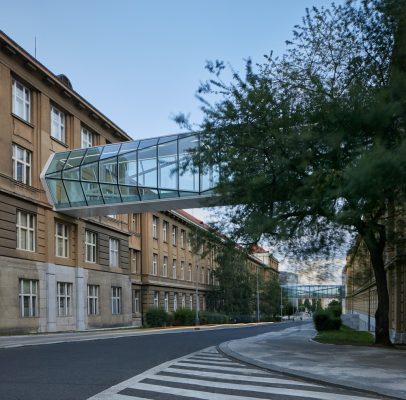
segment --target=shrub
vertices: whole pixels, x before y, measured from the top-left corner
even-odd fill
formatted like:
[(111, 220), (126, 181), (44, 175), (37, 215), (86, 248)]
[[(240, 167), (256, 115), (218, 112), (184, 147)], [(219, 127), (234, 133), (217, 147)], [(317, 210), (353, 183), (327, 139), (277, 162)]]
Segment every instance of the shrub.
[(227, 315), (219, 313), (214, 312), (202, 311), (203, 312), (199, 312), (199, 320), (200, 324), (204, 325), (205, 324), (220, 324), (227, 323), (229, 322), (229, 318)]
[(196, 316), (195, 311), (189, 309), (183, 308), (181, 308), (174, 312), (173, 317), (173, 325), (177, 326), (194, 325)]
[(340, 302), (334, 300), (328, 304), (328, 308), (327, 309), (331, 312), (334, 317), (339, 318), (342, 314), (342, 307)]
[(341, 319), (334, 316), (331, 310), (322, 310), (313, 314), (313, 320), (317, 331), (336, 330), (340, 329), (341, 325)]
[(252, 322), (256, 320), (256, 317), (252, 315), (246, 314), (234, 314), (230, 315), (230, 320), (235, 323), (248, 323)]
[(146, 313), (145, 317), (147, 325), (151, 327), (158, 327), (167, 326), (170, 319), (169, 314), (162, 308), (150, 308)]

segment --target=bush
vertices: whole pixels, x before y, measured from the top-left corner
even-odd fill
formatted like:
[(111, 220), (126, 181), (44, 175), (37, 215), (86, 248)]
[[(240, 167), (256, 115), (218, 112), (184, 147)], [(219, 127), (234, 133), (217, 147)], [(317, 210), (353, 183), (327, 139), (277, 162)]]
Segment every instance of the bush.
[(158, 327), (167, 326), (170, 321), (170, 317), (168, 313), (162, 308), (150, 308), (146, 313), (145, 317), (147, 325), (151, 327)]
[(331, 312), (334, 317), (339, 318), (342, 314), (342, 307), (340, 302), (333, 300), (328, 305), (327, 309)]
[(173, 325), (177, 326), (194, 325), (196, 316), (195, 311), (189, 309), (183, 308), (181, 308), (174, 312), (173, 317)]
[(200, 324), (204, 325), (205, 324), (220, 324), (227, 323), (229, 322), (229, 318), (227, 315), (219, 313), (214, 312), (202, 311), (203, 312), (199, 312), (199, 320)]
[(248, 314), (234, 314), (230, 315), (230, 320), (234, 323), (249, 323), (255, 321), (256, 321), (256, 316), (255, 316)]
[(341, 325), (341, 320), (338, 316), (338, 318), (333, 314), (331, 310), (322, 310), (313, 314), (313, 320), (317, 331), (336, 330), (340, 329)]

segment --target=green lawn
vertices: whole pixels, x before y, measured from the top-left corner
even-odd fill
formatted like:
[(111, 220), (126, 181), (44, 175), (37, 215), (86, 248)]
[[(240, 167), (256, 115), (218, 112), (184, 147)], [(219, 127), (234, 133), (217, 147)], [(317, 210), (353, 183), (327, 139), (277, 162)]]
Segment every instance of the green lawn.
[(345, 326), (341, 326), (340, 330), (323, 331), (318, 333), (314, 340), (321, 343), (337, 344), (342, 345), (372, 345), (374, 344), (374, 337), (371, 333), (363, 331), (356, 331), (352, 329)]

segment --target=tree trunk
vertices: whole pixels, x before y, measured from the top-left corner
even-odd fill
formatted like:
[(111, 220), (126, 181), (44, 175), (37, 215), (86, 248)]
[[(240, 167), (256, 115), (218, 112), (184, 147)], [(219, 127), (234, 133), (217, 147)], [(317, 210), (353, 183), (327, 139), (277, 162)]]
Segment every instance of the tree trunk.
[(374, 271), (377, 291), (378, 305), (375, 315), (375, 344), (385, 346), (392, 346), (389, 333), (389, 296), (386, 273), (384, 263), (383, 254), (386, 242), (386, 237), (383, 226), (381, 230), (378, 234), (379, 238), (378, 240), (373, 231), (370, 230), (362, 235), (362, 236), (370, 254), (371, 263)]

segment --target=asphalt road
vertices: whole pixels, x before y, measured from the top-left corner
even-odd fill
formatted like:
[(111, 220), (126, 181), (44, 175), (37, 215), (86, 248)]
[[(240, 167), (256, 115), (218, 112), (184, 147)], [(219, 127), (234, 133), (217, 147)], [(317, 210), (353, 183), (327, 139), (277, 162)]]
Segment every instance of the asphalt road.
[(78, 400), (85, 399), (137, 374), (162, 363), (188, 354), (192, 352), (230, 340), (242, 338), (268, 332), (281, 330), (299, 322), (284, 322), (267, 325), (235, 329), (229, 329), (210, 331), (196, 331), (156, 335), (149, 335), (99, 340), (42, 345), (0, 349), (0, 400)]

